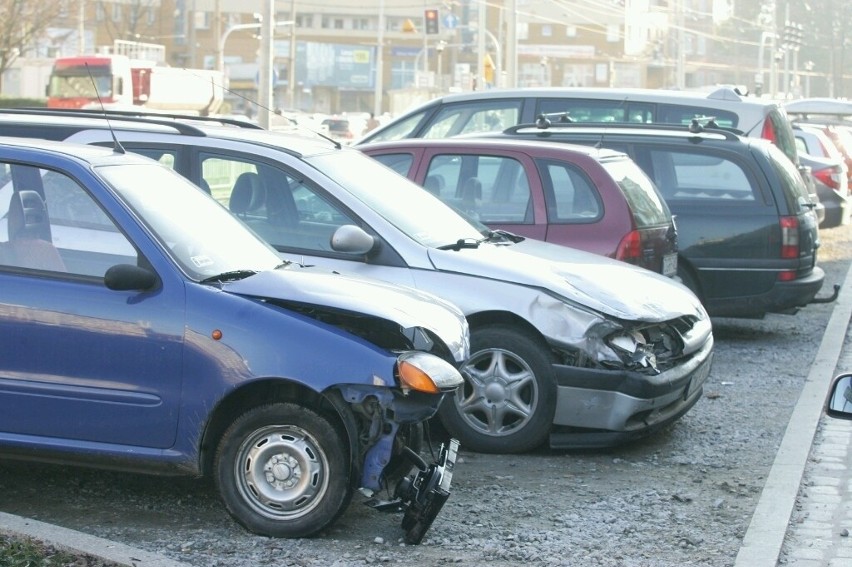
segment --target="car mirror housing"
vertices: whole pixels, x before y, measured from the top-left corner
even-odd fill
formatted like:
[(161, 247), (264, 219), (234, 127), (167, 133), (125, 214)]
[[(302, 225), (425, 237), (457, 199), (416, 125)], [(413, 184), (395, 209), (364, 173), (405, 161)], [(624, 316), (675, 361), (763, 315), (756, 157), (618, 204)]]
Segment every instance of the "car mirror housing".
[(361, 228), (354, 225), (343, 225), (336, 230), (331, 237), (330, 243), (333, 250), (339, 252), (353, 254), (367, 254), (375, 248), (376, 244), (376, 239)]
[(852, 420), (852, 374), (842, 374), (835, 378), (832, 384), (826, 406), (826, 412), (828, 416), (841, 419)]
[(104, 278), (104, 282), (107, 288), (114, 291), (124, 291), (137, 290), (142, 291), (151, 289), (157, 284), (157, 277), (155, 273), (150, 270), (133, 265), (127, 264), (119, 264), (109, 268), (106, 272)]

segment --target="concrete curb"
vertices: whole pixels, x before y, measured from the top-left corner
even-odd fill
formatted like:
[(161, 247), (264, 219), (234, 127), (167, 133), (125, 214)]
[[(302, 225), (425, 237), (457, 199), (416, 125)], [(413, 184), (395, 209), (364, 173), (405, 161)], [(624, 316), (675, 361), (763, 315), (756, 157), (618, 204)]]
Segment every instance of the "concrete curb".
[(189, 564), (176, 561), (157, 554), (73, 530), (10, 514), (0, 512), (0, 533), (17, 537), (26, 537), (45, 542), (61, 550), (84, 554), (125, 567), (190, 567)]
[[(831, 382), (834, 376), (852, 314), (852, 267), (850, 267), (824, 333), (822, 341), (789, 422), (775, 459), (735, 561), (734, 567), (777, 567), (778, 561), (798, 494), (801, 482)], [(767, 411), (766, 407), (756, 407), (754, 411)]]

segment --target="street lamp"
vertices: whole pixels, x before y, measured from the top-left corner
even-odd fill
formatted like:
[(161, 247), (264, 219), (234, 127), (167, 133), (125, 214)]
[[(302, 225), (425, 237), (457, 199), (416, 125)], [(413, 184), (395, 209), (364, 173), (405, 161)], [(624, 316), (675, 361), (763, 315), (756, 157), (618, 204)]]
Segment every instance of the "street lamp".
[(443, 87), (442, 72), (442, 54), (447, 45), (446, 41), (442, 39), (435, 45), (437, 61), (436, 66), (436, 72), (438, 85), (439, 89)]
[[(226, 29), (219, 39), (217, 50), (217, 69), (224, 74), (224, 50), (226, 41), (232, 32), (251, 29), (259, 29), (263, 26), (261, 22), (255, 22), (257, 23), (237, 24), (233, 25)], [(291, 25), (294, 23), (291, 19), (286, 21), (279, 21), (274, 23), (275, 26), (282, 26)]]

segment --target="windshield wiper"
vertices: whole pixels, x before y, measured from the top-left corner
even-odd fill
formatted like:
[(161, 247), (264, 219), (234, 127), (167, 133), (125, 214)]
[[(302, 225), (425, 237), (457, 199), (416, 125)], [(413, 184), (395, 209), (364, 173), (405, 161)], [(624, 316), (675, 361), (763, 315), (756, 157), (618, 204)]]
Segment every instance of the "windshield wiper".
[(245, 270), (234, 270), (221, 273), (204, 279), (200, 281), (201, 284), (230, 281), (235, 281), (247, 278), (258, 273), (257, 271), (243, 269)]
[(490, 241), (498, 241), (507, 240), (513, 243), (518, 243), (524, 241), (525, 237), (503, 230), (493, 230), (488, 233), (487, 239)]
[(478, 240), (470, 238), (464, 238), (456, 241), (455, 243), (438, 246), (437, 249), (442, 250), (448, 250), (459, 251), (462, 249), (475, 249), (479, 247), (481, 243), (486, 241), (488, 239), (480, 239)]

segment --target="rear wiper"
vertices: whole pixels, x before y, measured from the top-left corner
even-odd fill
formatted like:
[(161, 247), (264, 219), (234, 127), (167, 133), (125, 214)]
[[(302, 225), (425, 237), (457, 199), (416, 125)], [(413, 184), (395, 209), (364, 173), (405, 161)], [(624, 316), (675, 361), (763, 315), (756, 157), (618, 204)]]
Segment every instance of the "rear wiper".
[(458, 251), (462, 249), (474, 249), (479, 247), (481, 243), (488, 239), (480, 239), (464, 238), (456, 241), (455, 243), (438, 246), (437, 249), (442, 250), (449, 250)]
[(251, 270), (234, 270), (221, 273), (201, 280), (200, 283), (211, 283), (229, 281), (235, 281), (247, 278), (258, 273), (257, 271)]

